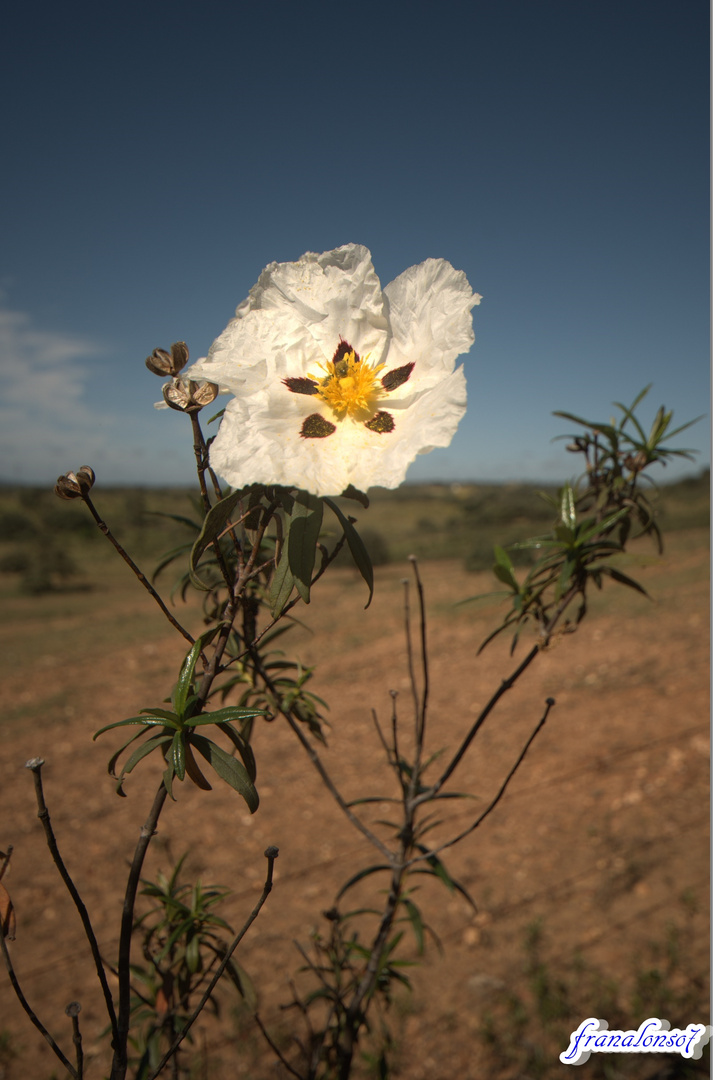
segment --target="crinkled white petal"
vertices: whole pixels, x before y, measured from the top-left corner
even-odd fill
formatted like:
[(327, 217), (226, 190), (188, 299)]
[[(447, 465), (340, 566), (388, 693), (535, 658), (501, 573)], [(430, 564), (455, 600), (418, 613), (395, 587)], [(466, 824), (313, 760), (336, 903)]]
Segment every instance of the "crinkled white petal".
[(373, 362), (381, 362), (388, 345), (388, 323), (384, 298), (367, 249), (358, 245), (348, 245), (322, 254), (307, 253), (296, 263), (272, 263), (265, 269), (246, 300), (237, 308), (236, 316), (212, 346), (207, 357), (191, 367), (190, 379), (207, 378), (234, 393), (247, 390), (252, 393), (262, 381), (283, 377), (287, 373), (301, 375), (332, 359), (340, 337), (349, 341), (362, 357), (369, 354)]
[[(463, 368), (453, 371), (456, 357), (473, 344), (471, 308), (482, 298), (473, 293), (465, 276), (444, 260), (431, 259), (404, 272), (382, 292), (366, 247), (348, 245), (320, 255), (309, 253), (295, 263), (269, 264), (205, 360), (201, 360), (188, 372), (191, 379), (208, 379), (236, 395), (227, 407), (210, 453), (213, 468), (234, 487), (260, 483), (303, 488), (319, 495), (339, 495), (350, 483), (358, 488), (399, 486), (416, 455), (449, 444), (467, 405)], [(342, 338), (370, 365), (385, 364), (383, 374), (412, 362), (414, 367), (408, 381), (381, 397), (376, 406), (393, 417), (394, 431), (377, 433), (349, 415), (340, 420), (320, 397), (291, 392), (282, 379), (321, 375), (320, 365), (331, 360)], [(300, 433), (305, 418), (316, 412), (336, 426), (335, 433), (323, 438), (304, 438)]]
[(389, 315), (392, 338), (390, 348), (390, 366), (398, 367), (409, 361), (416, 362), (416, 373), (434, 380), (453, 370), (457, 356), (469, 350), (474, 342), (471, 308), (481, 302), (481, 296), (473, 292), (464, 272), (455, 270), (447, 260), (429, 259), (421, 264), (411, 267), (386, 286), (384, 292), (389, 304)]
[(409, 406), (384, 402), (396, 425), (392, 432), (379, 434), (348, 418), (337, 424), (335, 432), (324, 438), (305, 439), (300, 433), (303, 420), (312, 412), (319, 412), (330, 420), (330, 411), (317, 409), (313, 398), (267, 390), (255, 395), (235, 398), (228, 405), (218, 434), (211, 447), (211, 465), (229, 483), (236, 488), (252, 483), (274, 484), (308, 490), (319, 496), (340, 494), (350, 484), (363, 491), (372, 486), (397, 487), (404, 479), (408, 467), (418, 454), (449, 445), (466, 408), (466, 381), (461, 367), (423, 393)]

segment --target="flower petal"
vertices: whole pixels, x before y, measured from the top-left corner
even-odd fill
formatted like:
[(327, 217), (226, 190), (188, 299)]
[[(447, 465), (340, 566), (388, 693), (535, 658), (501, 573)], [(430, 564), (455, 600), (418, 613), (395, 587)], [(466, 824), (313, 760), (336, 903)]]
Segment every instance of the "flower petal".
[(392, 334), (388, 366), (397, 368), (408, 361), (415, 362), (415, 377), (432, 382), (454, 370), (456, 356), (469, 350), (474, 341), (471, 308), (481, 302), (481, 295), (473, 293), (465, 273), (455, 270), (447, 260), (430, 259), (405, 271), (384, 288), (389, 304), (389, 315)]
[(378, 362), (388, 347), (388, 326), (383, 295), (367, 249), (358, 245), (345, 246), (322, 254), (308, 253), (295, 263), (273, 263), (266, 267), (245, 301), (237, 308), (236, 316), (212, 346), (206, 359), (199, 361), (190, 371), (191, 378), (207, 378), (234, 393), (253, 390), (262, 380), (288, 376), (304, 376), (318, 364), (331, 360), (341, 337), (348, 342), (363, 356), (369, 353), (373, 363)]
[[(397, 487), (412, 460), (435, 447), (448, 445), (466, 408), (466, 385), (462, 366), (454, 371), (455, 358), (473, 343), (471, 308), (482, 299), (472, 291), (465, 276), (443, 260), (431, 259), (404, 272), (382, 292), (366, 247), (348, 245), (320, 255), (309, 253), (295, 263), (269, 265), (207, 357), (192, 368), (188, 375), (228, 387), (236, 396), (227, 407), (210, 452), (213, 468), (236, 489), (250, 482), (301, 488), (320, 496), (341, 494), (350, 484), (363, 491), (372, 486)], [(330, 365), (341, 342), (375, 371), (373, 386), (365, 391), (366, 407), (354, 407), (369, 371)]]

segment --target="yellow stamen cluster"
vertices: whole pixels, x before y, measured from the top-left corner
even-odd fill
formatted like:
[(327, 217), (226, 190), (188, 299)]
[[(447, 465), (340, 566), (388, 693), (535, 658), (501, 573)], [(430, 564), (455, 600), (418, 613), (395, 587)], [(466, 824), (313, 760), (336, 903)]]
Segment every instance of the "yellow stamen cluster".
[(337, 362), (329, 361), (321, 366), (327, 374), (318, 376), (308, 375), (318, 384), (316, 392), (330, 407), (339, 419), (349, 416), (357, 420), (366, 420), (374, 415), (379, 400), (385, 393), (377, 375), (385, 368), (384, 363), (371, 368), (364, 360), (357, 357), (354, 351), (346, 352)]

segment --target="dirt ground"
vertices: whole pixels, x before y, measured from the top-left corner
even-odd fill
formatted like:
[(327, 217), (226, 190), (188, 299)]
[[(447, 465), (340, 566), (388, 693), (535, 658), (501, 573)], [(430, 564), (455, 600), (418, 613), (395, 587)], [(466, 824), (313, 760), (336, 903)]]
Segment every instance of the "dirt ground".
[[(398, 996), (392, 1009), (394, 1074), (407, 1080), (474, 1080), (569, 1075), (535, 990), (535, 938), (542, 984), (571, 988), (561, 1030), (569, 1031), (598, 1007), (588, 988), (608, 982), (633, 1027), (652, 1014), (680, 1023), (709, 1021), (709, 557), (704, 530), (671, 535), (665, 559), (628, 570), (648, 587), (654, 601), (612, 585), (576, 634), (560, 636), (503, 699), (457, 773), (453, 787), (475, 797), (455, 803), (432, 839), (443, 839), (486, 807), (552, 695), (557, 704), (502, 801), (480, 829), (445, 855), (445, 862), (474, 898), (478, 909), (426, 878), (418, 901), (445, 950), (429, 945), (421, 965), (410, 970), (414, 991)], [(70, 1000), (81, 1001), (87, 1080), (108, 1074), (101, 998), (77, 916), (56, 874), (36, 814), (27, 758), (43, 756), (46, 797), (63, 856), (92, 915), (103, 954), (114, 956), (126, 866), (159, 779), (157, 763), (138, 768), (118, 800), (105, 765), (118, 740), (111, 733), (92, 743), (96, 728), (160, 702), (170, 691), (183, 651), (181, 639), (161, 629), (122, 634), (112, 646), (99, 631), (76, 652), (73, 636), (81, 622), (65, 612), (51, 617), (47, 633), (5, 670), (5, 700), (13, 709), (0, 726), (0, 848), (15, 847), (6, 883), (17, 910), (17, 939), (10, 948), (27, 997), (69, 1055), (72, 1035), (63, 1009)], [(277, 722), (259, 725), (255, 742), (261, 805), (254, 817), (225, 785), (209, 793), (180, 785), (177, 803), (167, 806), (145, 867), (148, 878), (189, 850), (187, 872), (236, 889), (221, 914), (238, 927), (261, 892), (267, 844), (279, 846), (274, 890), (237, 956), (257, 987), (261, 1017), (283, 1046), (294, 1017), (279, 1007), (290, 1000), (288, 981), (301, 965), (294, 940), (306, 946), (343, 881), (376, 859), (369, 845), (343, 818), (289, 730)], [(306, 664), (317, 664), (314, 687), (330, 704), (329, 748), (320, 753), (347, 799), (392, 790), (370, 713), (389, 723), (391, 689), (399, 691), (398, 710), (407, 728), (411, 714), (401, 609), (406, 565), (379, 568), (374, 603), (364, 612), (365, 586), (350, 569), (337, 571), (318, 587), (291, 646)], [(476, 648), (497, 618), (496, 609), (454, 603), (494, 587), (488, 574), (468, 575), (456, 561), (424, 564), (431, 684), (429, 749), (453, 748), (492, 692), (515, 665), (505, 640), (476, 658)], [(225, 992), (223, 1020), (198, 1030), (195, 1049), (210, 1044), (210, 1065), (199, 1066), (196, 1077), (280, 1077), (249, 1018), (237, 1018)], [(46, 1080), (63, 1072), (4, 982), (0, 987), (0, 1078)], [(148, 601), (128, 579), (109, 599), (119, 623), (144, 618)], [(637, 992), (650, 972), (670, 1013), (638, 1013)], [(611, 1058), (612, 1072), (596, 1073), (596, 1054), (578, 1076), (631, 1076), (632, 1061)], [(21, 618), (3, 628), (6, 659), (26, 631)], [(368, 806), (362, 812), (370, 824), (385, 811)], [(413, 942), (406, 934), (404, 955), (414, 958)]]

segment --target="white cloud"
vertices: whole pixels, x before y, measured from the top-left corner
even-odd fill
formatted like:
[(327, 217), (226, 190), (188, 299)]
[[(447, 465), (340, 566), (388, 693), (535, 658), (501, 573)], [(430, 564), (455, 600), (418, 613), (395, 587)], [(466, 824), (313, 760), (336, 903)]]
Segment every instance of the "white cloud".
[(103, 354), (103, 346), (79, 335), (37, 329), (28, 314), (0, 306), (0, 478), (11, 481), (25, 482), (47, 477), (48, 466), (55, 473), (78, 467), (82, 462), (73, 460), (82, 444), (104, 445), (112, 420), (88, 407), (83, 398), (91, 372), (89, 360)]

